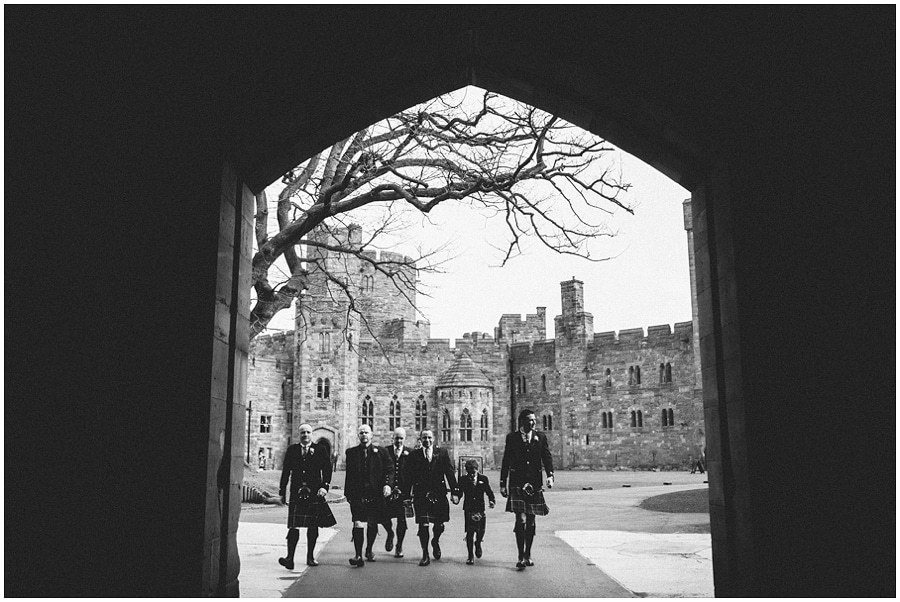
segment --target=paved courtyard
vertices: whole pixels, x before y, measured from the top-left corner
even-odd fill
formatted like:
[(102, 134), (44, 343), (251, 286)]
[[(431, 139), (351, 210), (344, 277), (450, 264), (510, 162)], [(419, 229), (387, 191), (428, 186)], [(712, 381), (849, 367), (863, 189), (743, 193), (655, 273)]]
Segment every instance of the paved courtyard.
[[(335, 528), (322, 530), (315, 552), (321, 566), (310, 569), (300, 562), (292, 572), (278, 565), (277, 558), (284, 554), (286, 507), (244, 506), (237, 538), (241, 559), (241, 596), (249, 597), (713, 597), (709, 516), (704, 513), (681, 514), (647, 511), (638, 507), (643, 499), (667, 493), (707, 487), (705, 475), (682, 472), (616, 472), (558, 471), (556, 488), (545, 493), (551, 513), (539, 518), (533, 554), (536, 566), (517, 572), (512, 514), (503, 512), (504, 499), (499, 496), (498, 471), (487, 471), (498, 500), (497, 508), (488, 511), (484, 557), (473, 566), (466, 565), (461, 506), (451, 506), (451, 520), (442, 539), (443, 558), (427, 567), (416, 566), (420, 551), (413, 524), (404, 544), (406, 557), (398, 560), (384, 550), (383, 532), (376, 543), (376, 561), (356, 570), (347, 561), (351, 555), (349, 504), (331, 504), (338, 522)], [(295, 558), (305, 559), (305, 539), (302, 535)], [(336, 473), (334, 483), (342, 486), (343, 472)]]

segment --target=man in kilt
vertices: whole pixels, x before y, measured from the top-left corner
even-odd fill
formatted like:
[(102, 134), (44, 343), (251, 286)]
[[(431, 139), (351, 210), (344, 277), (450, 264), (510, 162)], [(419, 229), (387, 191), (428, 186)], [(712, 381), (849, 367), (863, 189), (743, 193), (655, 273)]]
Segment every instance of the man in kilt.
[(432, 430), (424, 430), (421, 435), (422, 448), (411, 453), (407, 476), (407, 485), (412, 491), (416, 521), (419, 526), (418, 534), (423, 554), (418, 566), (426, 566), (431, 563), (428, 548), (429, 532), (428, 523), (434, 523), (432, 544), (434, 559), (441, 559), (440, 537), (444, 530), (444, 524), (450, 519), (445, 480), (449, 485), (453, 503), (458, 504), (458, 487), (449, 452), (442, 448), (434, 447), (434, 436)]
[(490, 509), (495, 507), (495, 496), (490, 486), (488, 477), (478, 473), (478, 464), (476, 460), (472, 459), (465, 462), (466, 476), (461, 477), (459, 481), (459, 487), (463, 496), (463, 505), (465, 524), (466, 542), (468, 554), (466, 565), (474, 565), (473, 548), (474, 543), (474, 555), (481, 559), (482, 555), (482, 543), (485, 531), (486, 519), (484, 498), (487, 494)]
[(314, 550), (320, 527), (330, 527), (336, 524), (335, 518), (325, 499), (329, 488), (332, 475), (332, 465), (326, 449), (311, 444), (312, 427), (308, 424), (302, 424), (299, 428), (300, 443), (289, 446), (285, 455), (279, 490), (282, 503), (286, 502), (287, 487), (290, 480), (290, 501), (288, 513), (288, 556), (279, 559), (279, 564), (290, 570), (294, 569), (294, 556), (299, 537), (299, 527), (307, 528), (307, 557), (306, 562), (308, 566), (318, 566), (317, 562), (314, 558)]
[(404, 556), (402, 547), (407, 527), (407, 518), (411, 518), (415, 515), (412, 504), (405, 493), (407, 490), (405, 477), (412, 449), (404, 445), (406, 434), (405, 429), (399, 427), (394, 430), (393, 437), (393, 445), (386, 450), (394, 467), (394, 479), (392, 485), (392, 493), (386, 504), (386, 511), (384, 524), (387, 534), (385, 548), (389, 553), (394, 547), (394, 531), (391, 523), (392, 519), (397, 519), (396, 536), (396, 548), (395, 557), (400, 559)]
[(368, 424), (362, 424), (358, 430), (359, 445), (346, 450), (345, 495), (350, 505), (353, 524), (352, 537), (355, 550), (355, 557), (348, 560), (353, 567), (362, 568), (365, 563), (362, 554), (364, 534), (363, 528), (367, 527), (366, 560), (374, 561), (372, 547), (378, 532), (377, 524), (384, 521), (385, 500), (391, 493), (391, 488), (394, 478), (394, 468), (386, 450), (371, 444), (372, 430)]
[(546, 482), (548, 490), (553, 484), (553, 465), (546, 435), (535, 430), (536, 419), (533, 411), (528, 409), (521, 411), (518, 418), (519, 430), (507, 434), (500, 478), (500, 489), (503, 496), (508, 498), (505, 511), (515, 513), (516, 517), (514, 530), (518, 551), (517, 568), (523, 569), (534, 564), (531, 558), (531, 552), (535, 531), (535, 515), (548, 515), (549, 509), (545, 502), (542, 489), (542, 470), (546, 472)]

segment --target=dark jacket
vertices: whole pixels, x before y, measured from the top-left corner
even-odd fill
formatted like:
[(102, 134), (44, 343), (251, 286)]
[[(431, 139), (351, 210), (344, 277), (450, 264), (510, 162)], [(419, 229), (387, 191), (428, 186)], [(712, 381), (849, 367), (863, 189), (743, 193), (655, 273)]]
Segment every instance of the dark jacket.
[(386, 448), (394, 469), (394, 473), (392, 487), (399, 487), (401, 491), (406, 491), (406, 474), (408, 471), (408, 466), (413, 453), (413, 449), (405, 446), (403, 447), (398, 458), (395, 448), (392, 445)]
[(360, 500), (365, 494), (382, 498), (382, 488), (386, 485), (391, 487), (394, 477), (394, 466), (385, 448), (374, 445), (368, 445), (368, 470), (365, 469), (365, 462), (362, 444), (346, 450), (345, 483), (345, 495), (348, 500)]
[(304, 483), (310, 489), (313, 496), (321, 487), (329, 491), (332, 475), (332, 463), (325, 449), (318, 447), (314, 444), (310, 446), (307, 456), (302, 456), (302, 447), (299, 443), (288, 447), (284, 459), (279, 492), (284, 497), (290, 480), (290, 493), (292, 500)]
[(458, 486), (449, 453), (446, 449), (434, 446), (431, 463), (428, 462), (425, 455), (424, 448), (415, 450), (411, 453), (406, 478), (407, 496), (410, 488), (414, 497), (424, 497), (429, 491), (445, 497), (448, 490), (445, 484), (445, 480), (449, 485), (449, 489), (454, 495), (458, 495)]
[(543, 479), (541, 473), (543, 469), (548, 477), (553, 475), (552, 457), (549, 448), (546, 435), (534, 430), (531, 443), (527, 444), (523, 441), (521, 431), (515, 431), (507, 435), (500, 477), (500, 486), (520, 487), (529, 482), (537, 489), (541, 488)]
[(466, 474), (459, 477), (459, 489), (464, 497), (463, 504), (463, 509), (470, 512), (485, 512), (485, 494), (490, 502), (495, 502), (495, 496), (490, 486), (488, 477), (481, 474), (476, 475), (476, 479), (474, 483), (470, 475)]

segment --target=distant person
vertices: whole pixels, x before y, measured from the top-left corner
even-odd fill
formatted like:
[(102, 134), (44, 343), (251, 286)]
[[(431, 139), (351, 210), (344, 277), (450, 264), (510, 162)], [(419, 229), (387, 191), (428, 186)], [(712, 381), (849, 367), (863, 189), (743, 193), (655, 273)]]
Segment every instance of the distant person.
[(485, 532), (486, 521), (485, 504), (485, 494), (488, 498), (490, 509), (495, 507), (495, 496), (490, 486), (488, 477), (478, 473), (478, 461), (471, 459), (465, 463), (466, 475), (461, 477), (459, 481), (459, 488), (463, 497), (464, 525), (468, 555), (466, 565), (474, 565), (474, 557), (481, 558), (483, 553), (482, 544)]
[(445, 482), (449, 485), (453, 503), (458, 503), (458, 486), (449, 452), (445, 449), (434, 446), (434, 436), (432, 430), (424, 430), (421, 435), (422, 449), (411, 454), (407, 484), (411, 489), (422, 554), (419, 566), (427, 566), (431, 562), (428, 549), (429, 537), (429, 524), (434, 523), (432, 543), (434, 559), (439, 560), (442, 554), (439, 541), (445, 524), (450, 518), (447, 496), (448, 489)]
[(279, 491), (282, 503), (286, 502), (286, 495), (290, 481), (290, 502), (288, 510), (288, 556), (279, 559), (279, 564), (290, 570), (294, 569), (294, 556), (299, 537), (299, 528), (307, 528), (307, 557), (306, 562), (308, 566), (317, 566), (318, 562), (314, 559), (314, 551), (320, 527), (330, 527), (336, 524), (335, 518), (326, 501), (326, 497), (332, 475), (331, 465), (326, 450), (311, 444), (312, 427), (305, 423), (299, 426), (299, 443), (289, 446), (285, 455), (281, 477)]
[(412, 518), (414, 514), (412, 504), (407, 495), (406, 477), (412, 449), (404, 445), (406, 437), (406, 430), (399, 426), (393, 433), (393, 444), (387, 448), (388, 454), (394, 467), (394, 472), (391, 495), (386, 504), (385, 521), (386, 534), (385, 550), (391, 552), (394, 546), (394, 531), (392, 527), (392, 520), (396, 519), (397, 523), (396, 532), (396, 550), (394, 556), (398, 558), (403, 558), (403, 544), (407, 528), (407, 518)]
[(514, 531), (516, 538), (518, 557), (517, 568), (523, 569), (534, 564), (531, 557), (532, 545), (536, 530), (535, 515), (548, 515), (549, 509), (545, 502), (542, 487), (542, 471), (546, 472), (546, 483), (548, 490), (553, 484), (553, 469), (552, 458), (546, 436), (535, 430), (536, 419), (533, 411), (525, 409), (518, 416), (519, 430), (507, 434), (500, 478), (500, 494), (508, 498), (505, 511), (514, 513), (516, 517)]
[(337, 471), (337, 465), (339, 457), (339, 454), (337, 450), (335, 450), (332, 455), (332, 467), (333, 471)]
[(345, 479), (345, 495), (350, 505), (353, 524), (352, 534), (355, 552), (355, 556), (348, 561), (353, 567), (362, 568), (365, 564), (362, 551), (365, 527), (367, 544), (365, 559), (374, 561), (373, 545), (378, 532), (377, 525), (384, 520), (385, 500), (391, 494), (393, 479), (393, 464), (385, 450), (371, 444), (372, 428), (364, 423), (358, 430), (359, 445), (346, 450)]

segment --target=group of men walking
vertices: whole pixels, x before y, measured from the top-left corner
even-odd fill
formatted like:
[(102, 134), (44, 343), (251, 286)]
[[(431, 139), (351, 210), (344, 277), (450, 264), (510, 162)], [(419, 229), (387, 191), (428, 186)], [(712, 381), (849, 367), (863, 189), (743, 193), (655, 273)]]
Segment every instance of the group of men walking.
[[(411, 448), (405, 445), (406, 433), (402, 427), (394, 430), (390, 447), (373, 445), (371, 427), (363, 423), (358, 430), (359, 445), (346, 449), (345, 497), (350, 504), (354, 555), (348, 562), (358, 569), (375, 560), (373, 549), (381, 524), (386, 530), (385, 549), (402, 559), (408, 519), (415, 518), (422, 555), (418, 566), (426, 566), (442, 557), (440, 539), (450, 518), (450, 509), (447, 494), (455, 505), (462, 499), (469, 566), (482, 556), (486, 517), (485, 496), (491, 509), (496, 501), (487, 476), (479, 473), (476, 460), (466, 461), (466, 474), (457, 479), (448, 450), (434, 445), (434, 431), (424, 429), (419, 436), (421, 447)], [(543, 494), (543, 485), (553, 486), (553, 463), (546, 436), (535, 430), (536, 419), (533, 410), (523, 410), (518, 417), (518, 430), (507, 435), (500, 477), (500, 492), (507, 500), (506, 511), (516, 514), (514, 529), (518, 554), (517, 569), (533, 566), (531, 555), (535, 531), (535, 516), (549, 513)], [(307, 528), (307, 566), (317, 566), (314, 550), (319, 528), (334, 526), (337, 522), (326, 501), (332, 475), (332, 463), (326, 451), (311, 443), (312, 426), (304, 424), (299, 427), (300, 442), (289, 447), (285, 456), (280, 485), (280, 494), (284, 503), (289, 489), (287, 556), (278, 559), (282, 566), (292, 570), (300, 528)]]

